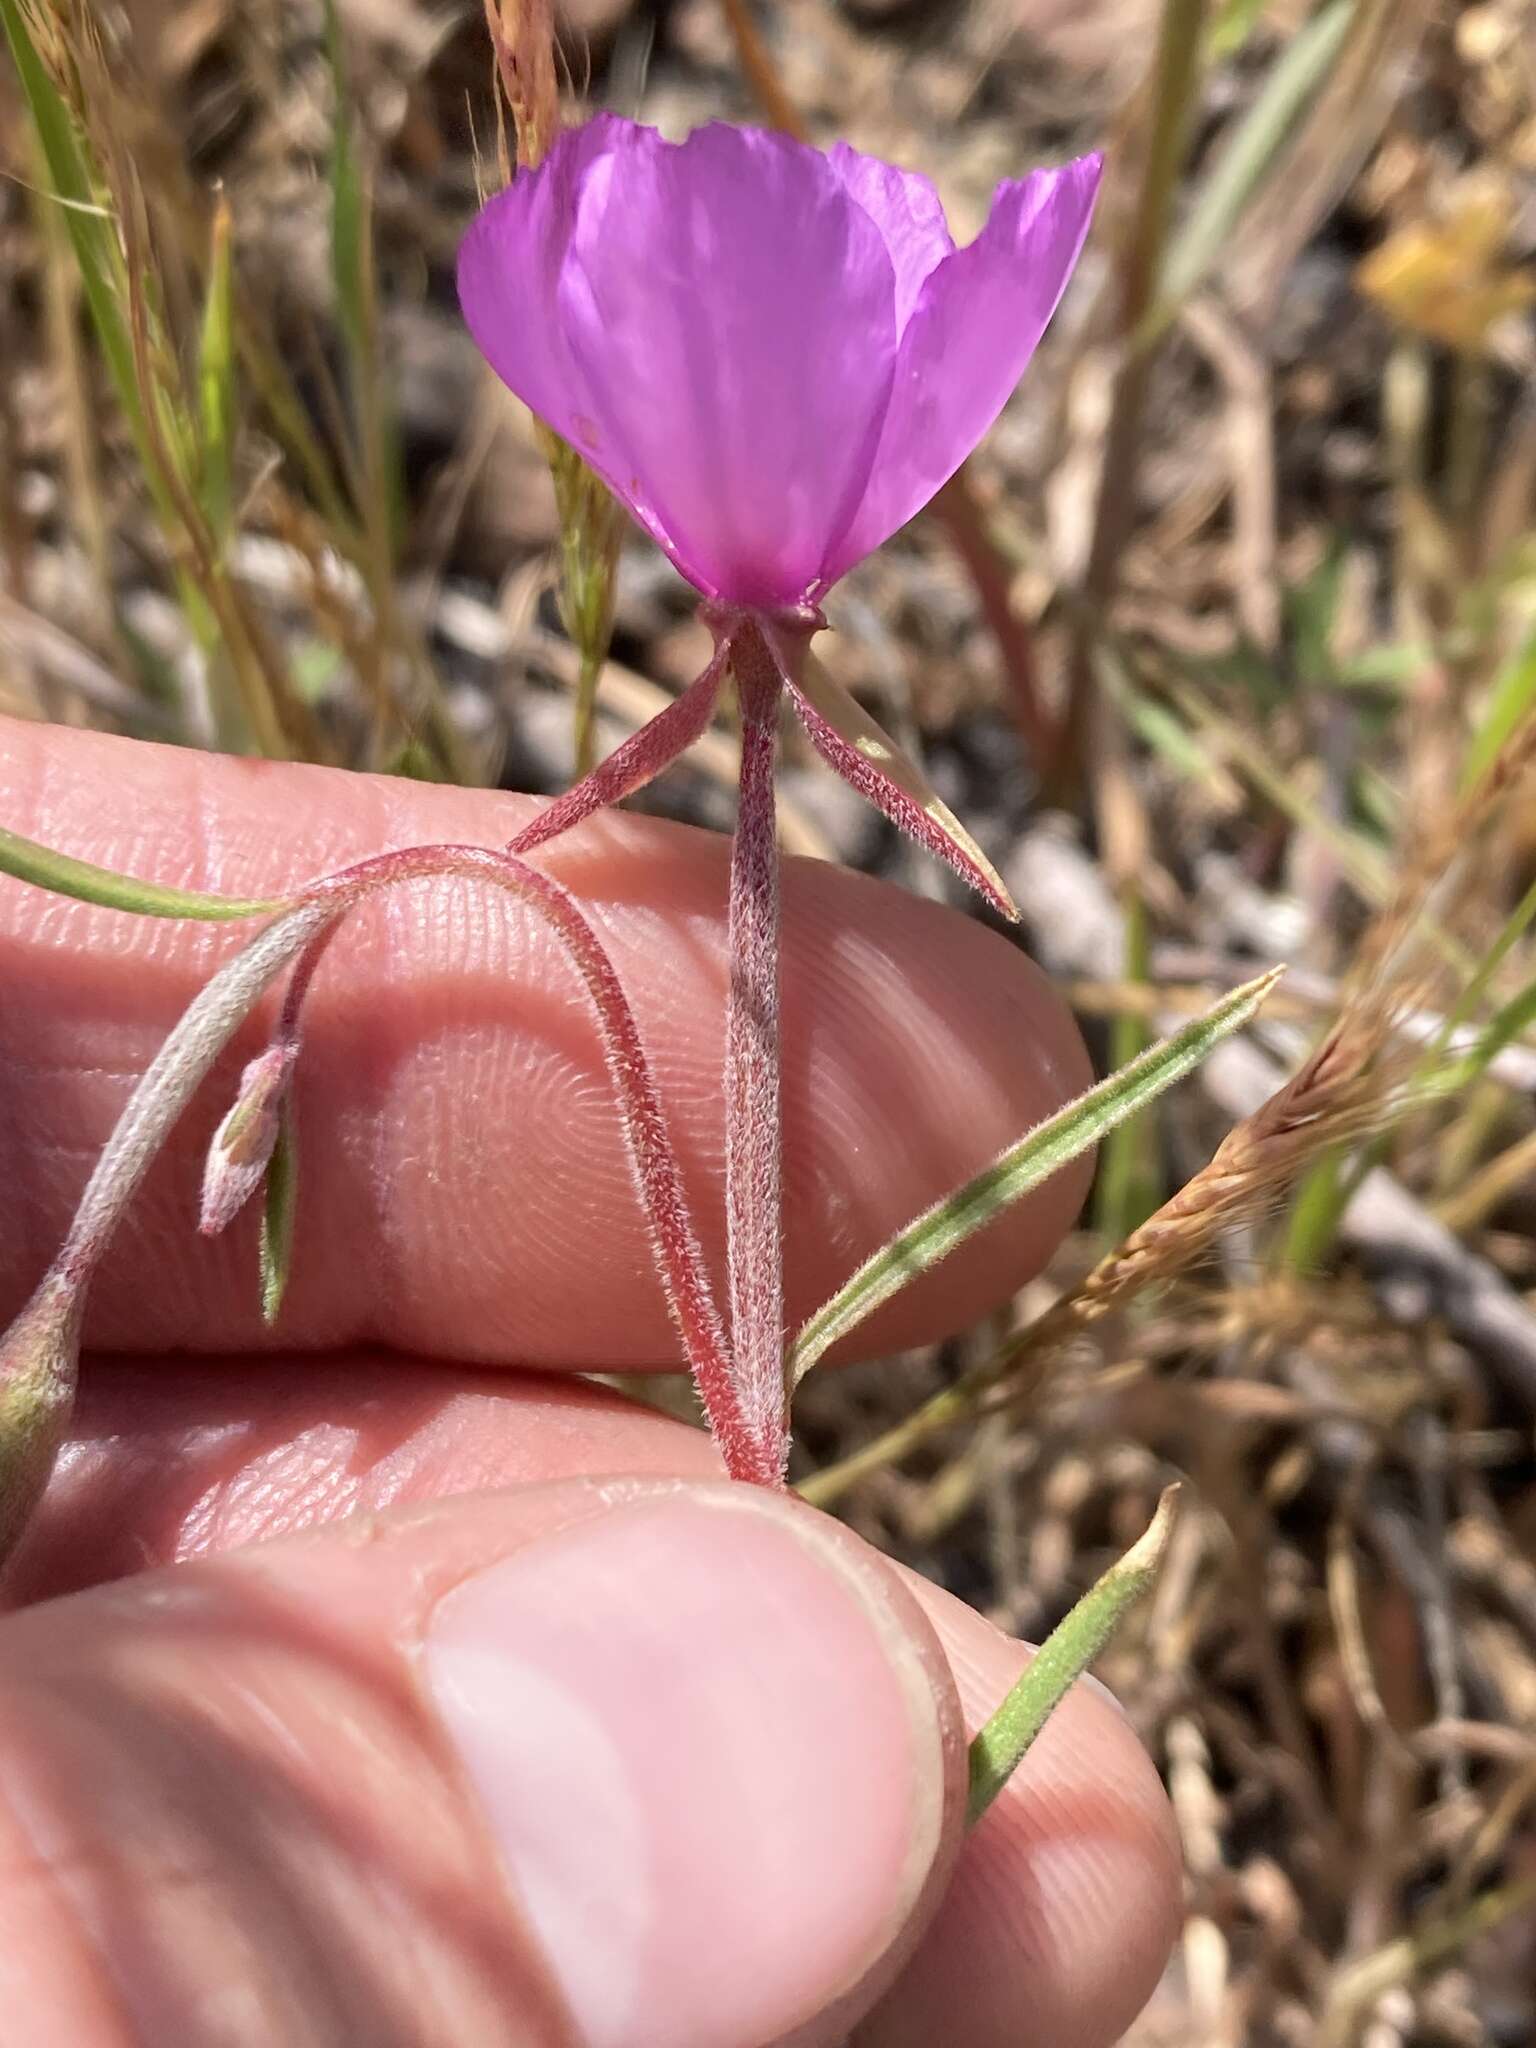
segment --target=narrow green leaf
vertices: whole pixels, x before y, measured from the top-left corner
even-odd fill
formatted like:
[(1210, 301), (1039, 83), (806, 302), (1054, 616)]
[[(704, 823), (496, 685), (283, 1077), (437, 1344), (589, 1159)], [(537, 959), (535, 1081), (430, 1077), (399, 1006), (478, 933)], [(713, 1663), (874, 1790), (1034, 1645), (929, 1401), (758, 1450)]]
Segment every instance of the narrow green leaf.
[(298, 1164), (295, 1121), (291, 1099), (284, 1102), (278, 1137), (266, 1172), (259, 1252), (262, 1316), (268, 1327), (277, 1320), (291, 1269), (296, 1208)]
[(978, 1176), (932, 1207), (878, 1251), (804, 1325), (791, 1350), (787, 1367), (791, 1388), (838, 1341), (908, 1284), (1022, 1197), (1198, 1066), (1217, 1043), (1249, 1022), (1285, 970), (1278, 967), (1235, 990), (1205, 1013), (1027, 1133)]
[(198, 376), (200, 415), (200, 500), (210, 530), (221, 548), (229, 539), (233, 521), (233, 444), (235, 428), (235, 358), (230, 211), (221, 195), (213, 218), (208, 285), (199, 343)]
[(1312, 1275), (1321, 1269), (1335, 1240), (1342, 1217), (1355, 1188), (1355, 1176), (1344, 1173), (1345, 1155), (1335, 1148), (1315, 1159), (1302, 1179), (1291, 1202), (1285, 1232), (1277, 1250), (1282, 1268), (1301, 1275)]
[[(1153, 1213), (1161, 1200), (1157, 1117), (1150, 1106), (1127, 1118), (1107, 1137), (1100, 1163), (1094, 1210), (1095, 1229), (1111, 1244), (1118, 1244)], [(1150, 925), (1140, 890), (1132, 887), (1123, 892), (1124, 953), (1123, 977), (1129, 984), (1145, 986), (1150, 979)], [(1114, 1070), (1123, 1071), (1147, 1050), (1152, 1035), (1146, 1018), (1127, 1010), (1111, 1021), (1109, 1055)]]
[(234, 920), (270, 914), (292, 907), (292, 899), (240, 899), (192, 892), (123, 875), (58, 852), (0, 827), (0, 871), (30, 884), (86, 902), (143, 915), (204, 920)]
[(1341, 50), (1355, 13), (1355, 0), (1331, 0), (1292, 37), (1250, 110), (1203, 185), (1165, 262), (1156, 299), (1134, 338), (1141, 348), (1165, 331), (1189, 297), (1209, 273), (1273, 161), (1290, 136)]
[(1295, 673), (1301, 682), (1311, 687), (1330, 687), (1335, 677), (1333, 646), (1350, 553), (1346, 535), (1335, 529), (1329, 534), (1323, 558), (1311, 574), (1287, 592), (1285, 608), (1292, 642)]
[(1497, 1011), (1467, 1050), (1451, 1060), (1425, 1083), (1424, 1095), (1434, 1097), (1458, 1093), (1484, 1072), (1501, 1051), (1517, 1039), (1522, 1039), (1536, 1022), (1536, 980), (1532, 980)]
[(1532, 629), (1514, 656), (1495, 680), (1464, 760), (1461, 781), (1463, 794), (1475, 788), (1536, 704), (1536, 628)]
[[(50, 188), (41, 195), (45, 203), (58, 205), (71, 244), (91, 322), (134, 442), (147, 488), (168, 531), (175, 531), (174, 509), (147, 420), (134, 343), (132, 294), (118, 223), (110, 207), (103, 205), (88, 145), (68, 102), (55, 83), (32, 32), (33, 15), (25, 0), (0, 0), (0, 19), (32, 121)], [(174, 461), (187, 453), (186, 426), (172, 391), (152, 395), (161, 436)]]
[(55, 84), (34, 40), (28, 11), (22, 0), (0, 0), (0, 19), (53, 187), (48, 197), (60, 201), (93, 324), (119, 398), (137, 434), (142, 435), (142, 420), (122, 276), (122, 258), (115, 225), (102, 210), (72, 111)]
[(1179, 1488), (1175, 1485), (1164, 1491), (1151, 1525), (1137, 1543), (1097, 1581), (1045, 1641), (999, 1708), (972, 1741), (969, 1753), (969, 1823), (974, 1825), (1005, 1786), (1056, 1706), (1103, 1648), (1128, 1608), (1151, 1587), (1164, 1557), (1173, 1528)]
[(1221, 0), (1207, 37), (1206, 58), (1208, 64), (1214, 66), (1237, 54), (1251, 35), (1263, 11), (1265, 0)]
[(329, 168), (331, 203), (331, 256), (339, 322), (346, 347), (346, 386), (356, 458), (353, 484), (361, 516), (365, 575), (375, 607), (381, 649), (395, 625), (395, 557), (405, 518), (398, 429), (387, 391), (379, 345), (379, 314), (373, 226), (373, 203), (369, 167), (354, 125), (344, 36), (337, 0), (325, 0), (324, 15), (333, 100), (332, 145)]

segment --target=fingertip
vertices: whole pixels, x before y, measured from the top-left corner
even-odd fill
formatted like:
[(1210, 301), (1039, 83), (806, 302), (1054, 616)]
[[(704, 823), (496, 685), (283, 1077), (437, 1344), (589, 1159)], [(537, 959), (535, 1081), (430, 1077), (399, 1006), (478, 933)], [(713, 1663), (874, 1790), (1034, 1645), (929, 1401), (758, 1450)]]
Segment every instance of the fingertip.
[[(496, 1363), (643, 1368), (675, 1364), (677, 1344), (654, 1273), (598, 1037), (563, 957), (529, 915), (440, 879), (362, 908), (338, 938), (316, 983), (294, 1099), (302, 1136), (301, 1237), (327, 1256), (297, 1258), (280, 1337), (299, 1346), (374, 1342)], [(811, 1314), (878, 1246), (1087, 1084), (1089, 1065), (1071, 1013), (1019, 947), (956, 913), (826, 863), (788, 861), (783, 894), (785, 1249), (791, 1322)], [(525, 818), (531, 799), (204, 756), (93, 735), (0, 725), (0, 816), (80, 857), (182, 886), (248, 894), (280, 889), (381, 848), (445, 839), (494, 844)], [(18, 1172), (0, 1190), (0, 1289), (19, 1301), (57, 1245), (86, 1171), (141, 1070), (199, 984), (241, 935), (67, 904), (0, 879), (13, 997), (0, 1024), (0, 1110), (10, 1115)], [(715, 1275), (723, 1268), (721, 1086), (728, 846), (720, 836), (609, 813), (540, 853), (598, 923), (633, 1003)], [(117, 1349), (268, 1347), (250, 1282), (255, 1217), (204, 1243), (192, 1231), (208, 1123), (202, 1102), (191, 1111), (129, 1216), (93, 1291), (91, 1341)], [(1041, 1268), (1073, 1218), (1091, 1169), (1078, 1160), (1014, 1206), (859, 1330), (859, 1354), (929, 1342), (996, 1306)]]
[(437, 1607), (425, 1644), (426, 1683), (475, 1787), (519, 1900), (588, 2048), (707, 2048), (728, 2041), (839, 2041), (910, 1950), (920, 1907), (940, 1890), (957, 1844), (963, 1800), (963, 1746), (954, 1691), (924, 1618), (875, 1557), (834, 1525), (756, 1489), (717, 1484), (648, 1492), (530, 1545), (467, 1581)]
[(44, 2004), (63, 1998), (82, 1933), (143, 2037), (179, 2041), (214, 2004), (259, 2012), (272, 2038), (362, 2041), (580, 2039), (589, 2048), (717, 2048), (723, 2042), (839, 2044), (904, 1959), (951, 1867), (963, 1817), (964, 1749), (958, 1698), (932, 1630), (893, 1572), (846, 1532), (787, 1499), (727, 1483), (618, 1477), (508, 1489), (374, 1515), (46, 1603), (6, 1618), (0, 1669), (0, 1924), (24, 1904), (39, 1933), (31, 1977)]

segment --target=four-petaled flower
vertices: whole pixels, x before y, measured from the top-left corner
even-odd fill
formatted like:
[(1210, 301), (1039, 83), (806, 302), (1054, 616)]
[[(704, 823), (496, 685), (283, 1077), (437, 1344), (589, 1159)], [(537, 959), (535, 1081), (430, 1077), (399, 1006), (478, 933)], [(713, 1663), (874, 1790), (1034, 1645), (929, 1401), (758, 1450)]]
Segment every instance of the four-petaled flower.
[(475, 338), (498, 375), (546, 423), (571, 443), (705, 597), (732, 605), (775, 610), (810, 604), (921, 509), (979, 442), (1016, 386), (1068, 281), (1089, 224), (1101, 167), (1096, 155), (1001, 185), (982, 234), (957, 250), (930, 181), (839, 146), (825, 153), (779, 134), (712, 123), (674, 146), (649, 127), (602, 115), (559, 139), (545, 162), (488, 202), (465, 239), (458, 268), (461, 304)]
[(742, 773), (731, 872), (725, 1073), (730, 1362), (726, 1427), (710, 1412), (737, 1474), (781, 1484), (788, 1456), (780, 1210), (777, 874), (772, 780), (779, 702), (786, 691), (818, 751), (846, 780), (1011, 916), (1011, 899), (979, 848), (874, 723), (810, 655), (825, 591), (915, 514), (956, 471), (1007, 402), (1060, 298), (1087, 232), (1101, 168), (1096, 156), (1001, 186), (981, 236), (957, 250), (929, 181), (838, 146), (827, 155), (782, 135), (711, 124), (674, 146), (653, 130), (607, 115), (570, 134), (483, 209), (461, 249), (458, 286), (467, 322), (495, 371), (547, 426), (575, 448), (703, 595), (716, 654), (686, 692), (524, 828), (509, 850), (519, 856), (657, 775), (707, 724), (726, 673), (735, 675), (742, 714)]

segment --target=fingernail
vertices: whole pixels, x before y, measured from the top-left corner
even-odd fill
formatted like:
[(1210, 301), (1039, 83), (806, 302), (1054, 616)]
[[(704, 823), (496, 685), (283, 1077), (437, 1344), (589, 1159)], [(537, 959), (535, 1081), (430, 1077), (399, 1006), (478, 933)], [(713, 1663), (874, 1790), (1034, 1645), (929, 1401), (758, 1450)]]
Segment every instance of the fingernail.
[(1080, 1673), (1077, 1683), (1092, 1693), (1124, 1720), (1129, 1720), (1125, 1707), (1118, 1697), (1105, 1682), (1092, 1672)]
[(908, 1917), (941, 1839), (944, 1759), (941, 1717), (925, 1668), (873, 1571), (863, 1573), (800, 1512), (746, 1487), (675, 1492), (617, 1508), (533, 1543), (456, 1588), (434, 1611), (424, 1653), (425, 1678), (500, 1851), (514, 1897), (584, 2048), (707, 2048), (722, 2041), (768, 2041), (793, 2029), (865, 1975)]

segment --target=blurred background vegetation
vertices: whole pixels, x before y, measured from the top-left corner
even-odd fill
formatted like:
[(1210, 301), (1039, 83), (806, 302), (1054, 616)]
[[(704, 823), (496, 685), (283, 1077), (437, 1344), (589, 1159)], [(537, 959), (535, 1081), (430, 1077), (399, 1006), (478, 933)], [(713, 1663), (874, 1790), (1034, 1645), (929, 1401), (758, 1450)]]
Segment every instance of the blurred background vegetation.
[[(1462, 2048), (1536, 2038), (1536, 813), (1529, 804), (1536, 677), (1536, 17), (1529, 0), (698, 0), (570, 0), (559, 22), (568, 111), (600, 103), (680, 131), (722, 114), (838, 137), (931, 174), (966, 239), (999, 177), (1100, 144), (1111, 151), (1105, 198), (1080, 274), (1024, 388), (959, 484), (836, 593), (824, 659), (920, 760), (1012, 886), (1031, 948), (1069, 989), (1103, 1069), (1275, 958), (1295, 965), (1260, 1027), (1107, 1145), (1084, 1226), (1009, 1313), (935, 1351), (810, 1382), (799, 1412), (805, 1489), (1014, 1630), (1038, 1635), (1140, 1530), (1169, 1475), (1193, 1482), (1162, 1587), (1104, 1664), (1169, 1778), (1190, 1868), (1185, 1939), (1135, 2042)], [(499, 182), (490, 41), (478, 11), (398, 0), (0, 0), (11, 60), (0, 85), (0, 710), (156, 739), (509, 787), (555, 790), (698, 672), (709, 640), (669, 565), (630, 535), (612, 590), (562, 586), (562, 508), (537, 433), (482, 366), (455, 313), (452, 259), (479, 190)], [(783, 776), (785, 845), (948, 895), (949, 879), (793, 751)], [(735, 751), (728, 720), (645, 800), (697, 824), (729, 822)], [(1413, 1087), (1428, 1050), (1461, 1054), (1454, 1087)]]

